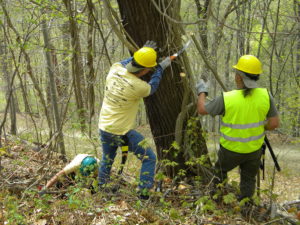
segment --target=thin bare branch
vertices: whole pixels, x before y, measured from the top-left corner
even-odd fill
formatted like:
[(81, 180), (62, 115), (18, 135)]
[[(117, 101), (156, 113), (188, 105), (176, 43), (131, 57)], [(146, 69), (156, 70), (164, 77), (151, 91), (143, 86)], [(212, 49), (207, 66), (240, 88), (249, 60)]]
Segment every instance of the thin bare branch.
[[(112, 16), (113, 12), (112, 14), (113, 9), (112, 9), (108, 0), (104, 0), (103, 3), (105, 4), (103, 4), (105, 12), (106, 15), (108, 20), (111, 25), (111, 26), (115, 33), (118, 37), (121, 42), (132, 52), (134, 52), (138, 49), (137, 45), (133, 44), (126, 40), (126, 39), (123, 34), (124, 32), (122, 34), (123, 29), (120, 28), (120, 29), (117, 28), (113, 18)], [(127, 33), (127, 37), (129, 36)], [(122, 27), (121, 25), (120, 27)]]
[[(200, 54), (202, 58), (208, 67), (212, 72), (219, 84), (223, 89), (225, 91), (227, 91), (227, 89), (225, 85), (224, 85), (217, 72), (205, 56), (205, 55), (200, 45), (194, 35), (191, 35), (192, 38), (194, 42), (196, 47)], [(206, 79), (206, 78), (207, 77), (203, 78)]]
[(169, 21), (176, 24), (188, 25), (197, 24), (202, 22), (206, 20), (204, 19), (198, 19), (197, 21), (191, 22), (185, 22), (179, 21), (171, 17), (165, 12), (163, 12), (154, 0), (151, 0), (152, 3), (159, 13), (163, 16)]

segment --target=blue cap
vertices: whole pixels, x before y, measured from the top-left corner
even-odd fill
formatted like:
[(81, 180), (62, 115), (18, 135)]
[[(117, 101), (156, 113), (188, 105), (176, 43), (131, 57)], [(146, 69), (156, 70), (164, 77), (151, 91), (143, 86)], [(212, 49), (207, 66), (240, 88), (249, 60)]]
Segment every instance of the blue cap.
[(81, 162), (80, 171), (81, 175), (86, 176), (88, 176), (98, 168), (97, 161), (94, 157), (90, 156), (86, 156), (88, 157), (85, 157), (83, 161)]

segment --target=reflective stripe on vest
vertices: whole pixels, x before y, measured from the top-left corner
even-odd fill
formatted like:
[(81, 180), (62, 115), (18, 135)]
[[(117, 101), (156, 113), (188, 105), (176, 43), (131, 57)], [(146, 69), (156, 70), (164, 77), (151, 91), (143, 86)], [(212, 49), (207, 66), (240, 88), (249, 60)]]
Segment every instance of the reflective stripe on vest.
[(269, 110), (270, 106), (270, 102), (269, 95), (266, 89), (260, 88), (252, 89), (250, 96), (243, 97), (243, 90), (236, 90), (224, 93), (225, 114), (222, 118), (220, 131), (221, 133), (220, 144), (225, 148), (232, 151), (240, 153), (250, 153), (259, 149), (263, 143), (265, 132), (264, 126), (266, 122), (266, 116)]
[(241, 142), (246, 143), (252, 141), (258, 140), (262, 137), (264, 137), (265, 133), (264, 131), (261, 135), (248, 137), (249, 138), (230, 137), (225, 135), (226, 134), (221, 133), (221, 136), (228, 140), (237, 142)]
[(221, 125), (224, 126), (236, 129), (240, 129), (253, 128), (258, 127), (262, 125), (265, 125), (267, 121), (265, 120), (263, 121), (261, 121), (257, 123), (243, 124), (233, 124), (225, 123), (222, 121), (221, 120)]

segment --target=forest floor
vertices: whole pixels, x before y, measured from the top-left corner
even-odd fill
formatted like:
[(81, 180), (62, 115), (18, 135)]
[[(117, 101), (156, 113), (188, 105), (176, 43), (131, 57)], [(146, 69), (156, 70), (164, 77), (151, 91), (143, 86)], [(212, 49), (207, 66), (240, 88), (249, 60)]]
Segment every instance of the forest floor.
[[(300, 208), (300, 204), (283, 207), (284, 203), (300, 199), (300, 149), (298, 144), (285, 137), (277, 135), (270, 135), (269, 137), (279, 161), (282, 171), (273, 176), (274, 167), (270, 154), (266, 152), (266, 170), (265, 179), (261, 181), (261, 204), (260, 213), (266, 213), (271, 199), (274, 205), (286, 214), (282, 217), (267, 218), (259, 223), (255, 219), (258, 214), (252, 215), (248, 221), (242, 217), (240, 212), (241, 208), (235, 197), (236, 190), (225, 190), (222, 200), (217, 202), (208, 196), (209, 188), (203, 185), (191, 186), (183, 182), (174, 187), (171, 179), (164, 178), (162, 192), (153, 192), (149, 200), (140, 200), (135, 191), (140, 166), (140, 162), (130, 155), (122, 176), (116, 176), (112, 184), (121, 186), (117, 193), (97, 192), (93, 194), (80, 182), (59, 188), (52, 188), (49, 193), (41, 197), (37, 194), (40, 189), (50, 177), (63, 168), (65, 164), (58, 153), (47, 154), (47, 149), (38, 150), (32, 144), (10, 137), (6, 140), (2, 140), (3, 147), (0, 152), (0, 224), (33, 224), (37, 225), (56, 224), (93, 224), (97, 225), (114, 224), (166, 224), (288, 224), (300, 224), (299, 215), (297, 220)], [(217, 137), (210, 137), (207, 145), (213, 159), (217, 149)], [(234, 186), (238, 182), (239, 176), (237, 169), (229, 173), (230, 183)], [(140, 127), (139, 131), (152, 140), (147, 127)], [(120, 156), (114, 166), (113, 175), (118, 168)]]

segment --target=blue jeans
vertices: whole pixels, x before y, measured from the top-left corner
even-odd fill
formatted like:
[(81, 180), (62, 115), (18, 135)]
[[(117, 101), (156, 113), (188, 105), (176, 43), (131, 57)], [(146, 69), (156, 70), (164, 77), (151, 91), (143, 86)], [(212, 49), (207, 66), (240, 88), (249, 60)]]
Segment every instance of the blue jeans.
[(117, 147), (124, 145), (124, 141), (127, 137), (129, 151), (134, 153), (142, 162), (141, 170), (140, 173), (140, 177), (139, 188), (142, 189), (146, 188), (149, 189), (153, 187), (155, 170), (156, 160), (156, 156), (152, 149), (148, 147), (146, 149), (138, 145), (145, 138), (141, 134), (134, 130), (131, 130), (124, 135), (116, 135), (100, 130), (100, 139), (102, 143), (103, 152), (102, 159), (100, 163), (98, 179), (99, 179), (99, 185), (103, 185), (108, 181), (110, 174), (111, 168), (115, 158), (117, 151)]

